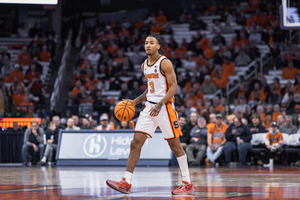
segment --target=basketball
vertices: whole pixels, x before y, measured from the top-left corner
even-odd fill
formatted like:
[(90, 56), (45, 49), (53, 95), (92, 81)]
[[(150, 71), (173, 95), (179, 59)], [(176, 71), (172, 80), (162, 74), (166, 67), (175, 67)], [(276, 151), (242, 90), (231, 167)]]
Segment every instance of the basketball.
[(135, 108), (131, 102), (127, 101), (121, 101), (116, 105), (114, 109), (114, 113), (117, 119), (121, 121), (130, 121), (134, 116), (135, 112)]

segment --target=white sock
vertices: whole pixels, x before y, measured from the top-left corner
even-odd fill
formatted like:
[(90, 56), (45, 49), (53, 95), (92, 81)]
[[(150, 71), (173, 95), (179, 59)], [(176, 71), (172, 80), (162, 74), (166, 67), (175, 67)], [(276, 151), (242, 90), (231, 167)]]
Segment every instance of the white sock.
[(130, 184), (131, 184), (131, 180), (133, 173), (126, 171), (124, 177), (127, 183)]
[(41, 159), (41, 163), (42, 162), (46, 163), (46, 157), (44, 157)]
[(190, 183), (191, 183), (190, 178), (188, 167), (187, 157), (186, 154), (180, 157), (177, 157), (177, 159), (181, 172), (182, 176), (182, 180), (187, 182)]

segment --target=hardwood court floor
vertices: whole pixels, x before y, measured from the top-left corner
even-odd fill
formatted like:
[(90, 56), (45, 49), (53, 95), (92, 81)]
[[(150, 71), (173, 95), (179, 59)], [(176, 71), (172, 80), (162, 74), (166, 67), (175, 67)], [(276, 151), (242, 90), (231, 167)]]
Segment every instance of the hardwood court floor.
[(176, 187), (176, 183), (180, 178), (180, 174), (178, 168), (159, 167), (138, 167), (134, 174), (132, 184), (132, 193), (128, 195), (122, 194), (107, 187), (105, 182), (107, 179), (120, 180), (124, 173), (125, 167), (0, 167), (0, 199), (27, 200), (44, 199), (49, 200), (68, 199), (76, 200), (113, 199), (125, 199), (129, 200), (138, 199), (146, 200), (155, 199), (172, 199), (185, 200), (208, 199), (281, 199), (300, 199), (300, 168), (276, 168), (273, 170), (258, 167), (250, 168), (190, 168), (191, 177), (195, 187), (195, 192), (193, 195), (177, 196), (172, 197), (171, 190)]

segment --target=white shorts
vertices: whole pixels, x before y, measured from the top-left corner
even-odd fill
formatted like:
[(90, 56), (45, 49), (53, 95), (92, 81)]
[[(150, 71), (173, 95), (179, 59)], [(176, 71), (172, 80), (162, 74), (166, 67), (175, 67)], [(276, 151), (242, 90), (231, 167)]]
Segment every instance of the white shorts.
[(175, 111), (173, 103), (169, 102), (162, 106), (162, 107), (159, 113), (156, 117), (151, 117), (149, 112), (151, 108), (157, 105), (149, 102), (145, 102), (145, 107), (142, 112), (140, 112), (135, 128), (135, 132), (139, 132), (147, 134), (148, 137), (152, 137), (157, 127), (159, 127), (163, 134), (165, 140), (176, 138), (182, 135), (181, 129), (180, 129), (177, 117), (177, 112)]

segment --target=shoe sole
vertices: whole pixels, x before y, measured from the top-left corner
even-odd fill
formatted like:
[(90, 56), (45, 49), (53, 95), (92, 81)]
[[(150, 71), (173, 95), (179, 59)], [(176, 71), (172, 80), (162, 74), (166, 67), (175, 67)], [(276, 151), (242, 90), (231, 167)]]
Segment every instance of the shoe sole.
[(177, 194), (172, 191), (172, 195), (181, 195), (190, 194), (194, 192), (196, 190), (194, 188), (186, 192), (182, 193), (177, 193)]
[(118, 190), (120, 189), (118, 188), (113, 184), (110, 183), (108, 179), (106, 182), (106, 183), (109, 187), (115, 190), (124, 194), (130, 194), (130, 190), (128, 193), (125, 189), (125, 191)]

